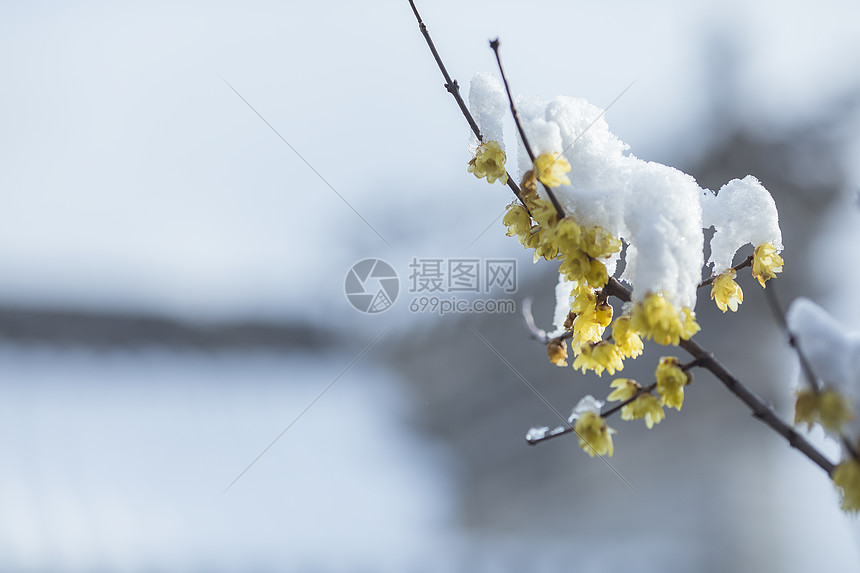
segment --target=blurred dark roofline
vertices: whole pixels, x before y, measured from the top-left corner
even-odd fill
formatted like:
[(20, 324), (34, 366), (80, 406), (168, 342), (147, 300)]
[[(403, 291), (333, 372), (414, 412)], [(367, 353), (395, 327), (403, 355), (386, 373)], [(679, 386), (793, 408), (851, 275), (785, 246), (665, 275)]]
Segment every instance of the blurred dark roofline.
[(336, 342), (337, 335), (309, 324), (297, 323), (270, 323), (243, 321), (197, 324), (147, 314), (91, 312), (61, 309), (43, 309), (0, 307), (0, 342), (78, 346), (98, 348), (112, 348), (154, 346), (203, 351), (239, 350), (300, 351), (323, 351)]

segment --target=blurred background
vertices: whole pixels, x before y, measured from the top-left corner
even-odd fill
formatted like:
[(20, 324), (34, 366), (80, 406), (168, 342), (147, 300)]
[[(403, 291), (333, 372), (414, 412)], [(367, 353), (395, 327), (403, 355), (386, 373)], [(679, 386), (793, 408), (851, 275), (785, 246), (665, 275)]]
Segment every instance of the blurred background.
[[(511, 194), (466, 173), (468, 127), (446, 90), (406, 0), (375, 2), (6, 2), (0, 8), (0, 471), (0, 568), (9, 571), (550, 571), (564, 568), (579, 571), (856, 571), (860, 565), (860, 527), (838, 509), (837, 493), (820, 470), (760, 424), (707, 373), (698, 373), (683, 409), (652, 430), (616, 419), (616, 454), (610, 466), (585, 455), (570, 437), (529, 448), (523, 439), (529, 427), (557, 424), (556, 416), (519, 378), (525, 378), (563, 414), (588, 392), (604, 398), (610, 382), (551, 366), (542, 346), (529, 339), (518, 313), (456, 315), (409, 311), (409, 263), (416, 258), (517, 259), (518, 301), (534, 296), (536, 320), (549, 327), (556, 265), (536, 264), (497, 220)], [(436, 2), (418, 3), (443, 58), (466, 95), (472, 73), (496, 71), (487, 40), (498, 36), (515, 93), (576, 95), (605, 108), (635, 79), (635, 83), (606, 113), (610, 127), (638, 157), (677, 166), (711, 189), (751, 172), (775, 195), (784, 234), (786, 270), (772, 285), (784, 305), (800, 294), (815, 299), (851, 329), (860, 321), (854, 290), (860, 230), (860, 5), (849, 1), (794, 2)], [(738, 314), (721, 315), (703, 293), (697, 308), (703, 330), (696, 338), (788, 418), (798, 370), (755, 282), (742, 271), (745, 302)], [(369, 256), (387, 260), (401, 277), (399, 297), (386, 313), (361, 314), (343, 294), (349, 266)], [(623, 374), (646, 380), (666, 350), (651, 346)], [(835, 459), (836, 447), (814, 433), (811, 438)]]

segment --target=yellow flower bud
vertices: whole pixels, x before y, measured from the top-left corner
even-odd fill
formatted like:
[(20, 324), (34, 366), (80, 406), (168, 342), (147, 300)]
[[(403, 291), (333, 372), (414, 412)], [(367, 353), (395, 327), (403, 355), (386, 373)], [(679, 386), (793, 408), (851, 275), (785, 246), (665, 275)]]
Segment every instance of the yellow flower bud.
[(567, 366), (567, 357), (568, 357), (566, 340), (553, 339), (547, 346), (547, 349), (550, 361), (557, 366)]
[(607, 425), (606, 421), (596, 412), (586, 412), (577, 419), (574, 428), (579, 440), (579, 444), (582, 449), (592, 457), (596, 455), (612, 457), (614, 450), (614, 446), (612, 440), (612, 435), (616, 432)]

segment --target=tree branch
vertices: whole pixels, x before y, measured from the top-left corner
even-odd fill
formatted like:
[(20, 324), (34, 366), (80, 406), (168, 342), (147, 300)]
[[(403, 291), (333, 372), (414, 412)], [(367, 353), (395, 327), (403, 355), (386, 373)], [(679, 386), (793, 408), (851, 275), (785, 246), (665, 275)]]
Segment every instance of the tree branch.
[[(533, 166), (536, 158), (529, 143), (514, 102), (507, 78), (502, 65), (499, 52), (499, 47), (500, 43), (498, 37), (494, 40), (490, 41), (490, 46), (494, 52), (507, 95), (512, 115), (524, 146)], [(565, 213), (563, 208), (549, 186), (543, 185), (556, 211), (558, 219), (564, 218)], [(540, 175), (536, 173), (536, 177)]]
[(781, 329), (786, 336), (789, 344), (795, 352), (798, 358), (802, 369), (811, 387), (815, 392), (819, 392), (821, 388), (820, 380), (813, 370), (805, 355), (802, 351), (794, 334), (789, 328), (785, 314), (778, 300), (773, 285), (770, 290), (765, 289), (765, 296), (768, 302), (773, 315), (777, 321)]
[[(469, 124), (478, 141), (483, 142), (483, 137), (478, 126), (459, 92), (459, 85), (457, 80), (451, 78), (438, 52), (426, 26), (421, 17), (413, 0), (408, 1), (419, 25), (419, 29), (425, 39), (428, 46), (445, 80), (444, 88), (453, 96), (461, 112)], [(523, 201), (520, 188), (511, 176), (506, 171), (507, 177), (507, 184), (529, 213), (531, 215), (527, 205)]]
[[(786, 439), (790, 446), (797, 449), (824, 470), (828, 475), (832, 475), (835, 465), (831, 462), (815, 447), (793, 428), (779, 418), (775, 411), (771, 408), (754, 392), (742, 383), (727, 370), (713, 355), (691, 339), (681, 341), (680, 346), (700, 362), (701, 366), (709, 371), (719, 380), (752, 411), (753, 417), (761, 421)], [(624, 302), (629, 302), (631, 298), (631, 292), (614, 278), (610, 278), (606, 288), (611, 295), (615, 296)]]
[[(737, 271), (747, 267), (751, 266), (753, 261), (754, 256), (750, 255), (743, 261), (731, 269)], [(708, 285), (712, 284), (720, 275), (713, 275), (699, 283), (698, 288), (701, 288)]]

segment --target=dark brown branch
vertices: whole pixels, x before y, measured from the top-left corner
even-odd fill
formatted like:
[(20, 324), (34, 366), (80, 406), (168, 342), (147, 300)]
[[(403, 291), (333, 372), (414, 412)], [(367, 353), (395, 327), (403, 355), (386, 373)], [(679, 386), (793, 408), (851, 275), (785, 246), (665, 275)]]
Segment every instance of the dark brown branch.
[[(836, 467), (802, 436), (782, 421), (770, 407), (766, 405), (762, 399), (739, 381), (720, 363), (709, 353), (692, 340), (680, 342), (682, 347), (718, 378), (723, 384), (752, 410), (753, 416), (763, 422), (786, 439), (791, 446), (799, 450), (831, 476)], [(427, 43), (446, 82), (445, 86), (455, 99), (460, 109), (479, 141), (483, 141), (480, 131), (459, 93), (459, 84), (450, 77), (433, 43), (426, 26), (422, 20), (413, 0), (408, 1), (419, 24), (419, 28)], [(610, 278), (605, 291), (625, 302), (630, 302), (630, 292), (614, 278)], [(508, 185), (522, 203), (520, 189), (508, 174)], [(564, 216), (563, 211), (548, 188), (547, 190), (560, 218)], [(544, 440), (571, 432), (572, 428), (568, 431), (548, 435)], [(716, 276), (702, 282), (700, 286), (711, 284)], [(735, 269), (752, 264), (750, 258)], [(529, 155), (533, 157), (530, 148), (526, 145)], [(513, 102), (508, 89), (508, 95), (513, 108)]]
[[(679, 345), (696, 359), (700, 361), (701, 366), (709, 371), (716, 377), (752, 411), (753, 417), (761, 421), (786, 439), (791, 446), (797, 449), (820, 467), (830, 476), (836, 467), (823, 454), (793, 428), (779, 418), (775, 411), (766, 404), (757, 394), (747, 387), (736, 378), (709, 352), (704, 349), (693, 340), (682, 340)], [(606, 288), (609, 293), (625, 302), (629, 302), (631, 298), (631, 292), (614, 278), (610, 278)]]
[(657, 387), (657, 383), (655, 382), (647, 386), (640, 388), (632, 397), (624, 401), (601, 413), (601, 417), (606, 418), (611, 416), (643, 395), (650, 393)]
[(778, 300), (773, 285), (770, 289), (765, 289), (765, 295), (774, 317), (777, 321), (783, 333), (787, 336), (788, 342), (795, 352), (798, 358), (802, 369), (812, 389), (816, 392), (820, 391), (821, 387), (821, 383), (801, 349), (796, 337), (789, 327), (786, 318), (785, 314)]
[[(426, 26), (421, 17), (413, 0), (408, 1), (418, 22), (420, 30), (445, 80), (444, 87), (454, 98), (462, 114), (468, 122), (471, 129), (478, 140), (483, 143), (483, 137), (478, 126), (459, 92), (459, 85), (456, 79), (452, 79), (440, 57), (433, 41)], [(507, 185), (524, 206), (527, 212), (531, 215), (529, 208), (522, 199), (521, 191), (518, 185), (507, 171)]]
[[(494, 52), (506, 92), (513, 118), (527, 153), (534, 167), (536, 158), (529, 143), (514, 102), (507, 78), (502, 65), (499, 52), (499, 39), (490, 40), (490, 46)], [(547, 193), (556, 211), (558, 219), (564, 218), (565, 213), (563, 208), (549, 186), (544, 185)]]
[[(600, 416), (605, 419), (620, 411), (623, 407), (631, 403), (644, 394), (652, 392), (656, 387), (656, 381), (649, 386), (640, 388), (632, 397), (604, 411), (600, 412)], [(527, 438), (528, 445), (536, 445), (560, 436), (566, 435), (574, 432), (574, 426), (569, 423), (567, 427), (559, 431), (551, 431), (540, 438), (531, 439)]]
[[(737, 271), (747, 267), (751, 266), (753, 261), (753, 255), (750, 255), (743, 261), (737, 265), (736, 265), (731, 269), (737, 272)], [(701, 288), (708, 285), (712, 284), (720, 275), (713, 275), (699, 283), (698, 288)]]
[[(772, 285), (770, 290), (765, 289), (765, 294), (773, 314), (783, 332), (787, 335), (788, 342), (795, 352), (805, 376), (814, 392), (819, 393), (822, 388), (822, 384), (821, 380), (815, 373), (811, 365), (802, 350), (796, 337), (789, 327), (787, 321), (786, 316), (777, 298), (774, 287)], [(840, 440), (843, 446), (850, 456), (860, 461), (860, 453), (845, 435), (840, 433)]]

